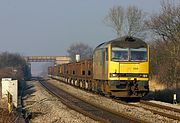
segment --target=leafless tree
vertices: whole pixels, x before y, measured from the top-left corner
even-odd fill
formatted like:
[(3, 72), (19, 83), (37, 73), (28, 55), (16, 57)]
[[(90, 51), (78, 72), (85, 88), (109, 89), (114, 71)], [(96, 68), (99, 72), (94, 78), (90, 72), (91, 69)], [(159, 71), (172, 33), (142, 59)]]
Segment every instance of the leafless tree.
[(172, 1), (162, 1), (161, 6), (161, 10), (159, 13), (155, 14), (152, 15), (150, 19), (147, 23), (147, 26), (151, 29), (154, 34), (153, 38), (154, 37), (156, 37), (156, 42), (157, 43), (153, 44), (157, 46), (152, 50), (157, 50), (156, 54), (153, 60), (154, 61), (157, 63), (158, 61), (159, 63), (160, 64), (155, 64), (159, 67), (159, 71), (158, 74), (163, 80), (161, 81), (175, 82), (179, 81), (179, 78), (178, 78), (180, 75), (178, 72), (180, 71), (180, 4), (176, 4)]
[(117, 36), (121, 37), (123, 34), (123, 28), (124, 14), (124, 8), (121, 6), (115, 6), (117, 7), (110, 8), (109, 12), (105, 19), (105, 23), (107, 23), (107, 25), (111, 27), (116, 31), (117, 35)]
[[(12, 72), (12, 77), (14, 76), (15, 78), (15, 73), (18, 78), (20, 78), (29, 79), (30, 75), (30, 70), (27, 63), (26, 62), (24, 58), (20, 55), (16, 53), (14, 53), (2, 52), (4, 53), (0, 53), (0, 78), (2, 74), (3, 75), (8, 75), (8, 72)], [(12, 71), (14, 70), (13, 69), (18, 71), (16, 73)], [(5, 73), (3, 73), (3, 71), (7, 72), (7, 74)], [(11, 68), (11, 70), (8, 69)], [(10, 73), (9, 75), (11, 75)], [(20, 74), (22, 75), (19, 75)]]
[(143, 37), (145, 37), (145, 29), (146, 31), (145, 21), (146, 17), (144, 12), (140, 9), (134, 6), (129, 6), (127, 9), (126, 16), (126, 20), (124, 25), (125, 25), (124, 29), (127, 31), (124, 33), (130, 36)]
[(176, 5), (175, 4), (175, 3), (168, 1), (162, 1), (161, 8), (161, 12), (157, 14), (152, 15), (150, 20), (147, 24), (149, 28), (153, 30), (153, 32), (161, 38), (166, 42), (168, 43), (169, 41), (175, 44), (178, 42), (179, 42), (179, 38), (180, 34), (179, 35), (180, 29), (180, 4)]
[(123, 35), (134, 36), (144, 38), (145, 36), (145, 29), (146, 31), (145, 24), (145, 18), (146, 20), (145, 12), (144, 12), (140, 9), (135, 6), (130, 6), (126, 9), (125, 9), (121, 6), (116, 6), (110, 9), (108, 14), (105, 18), (105, 23), (111, 27), (116, 31), (118, 37), (121, 37)]
[(93, 48), (92, 49), (89, 45), (82, 43), (75, 43), (71, 45), (67, 50), (68, 53), (72, 61), (73, 61), (77, 60), (75, 58), (76, 54), (79, 54), (81, 59), (88, 59), (92, 58)]

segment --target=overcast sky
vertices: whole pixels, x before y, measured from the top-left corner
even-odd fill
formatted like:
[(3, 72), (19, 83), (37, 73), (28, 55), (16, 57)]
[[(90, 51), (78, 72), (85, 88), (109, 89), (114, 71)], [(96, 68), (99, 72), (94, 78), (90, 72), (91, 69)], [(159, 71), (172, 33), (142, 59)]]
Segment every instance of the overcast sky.
[(142, 9), (146, 12), (150, 13), (159, 11), (160, 7), (160, 0), (0, 0), (0, 52), (4, 51), (15, 52), (19, 53), (23, 55), (67, 55), (66, 51), (69, 46), (74, 42), (80, 42), (87, 43), (94, 48), (97, 45), (102, 42), (110, 40), (115, 38), (115, 34), (110, 27), (106, 26), (103, 21), (108, 12), (108, 10), (114, 6), (121, 5), (125, 7), (129, 5), (135, 5)]

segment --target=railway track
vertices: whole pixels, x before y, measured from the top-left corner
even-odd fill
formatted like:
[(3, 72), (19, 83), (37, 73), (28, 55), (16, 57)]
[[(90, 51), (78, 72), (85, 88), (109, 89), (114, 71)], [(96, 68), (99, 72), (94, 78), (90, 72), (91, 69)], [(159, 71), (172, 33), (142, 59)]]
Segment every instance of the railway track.
[(152, 102), (141, 100), (140, 102), (136, 103), (127, 103), (122, 101), (116, 100), (115, 100), (116, 102), (126, 105), (138, 107), (142, 108), (146, 110), (148, 110), (154, 113), (155, 114), (157, 114), (161, 116), (166, 117), (171, 119), (180, 121), (180, 109), (175, 108), (163, 105), (157, 104)]
[(111, 110), (100, 107), (97, 105), (89, 103), (92, 101), (90, 101), (88, 102), (78, 98), (58, 88), (51, 84), (44, 81), (45, 80), (40, 80), (39, 82), (41, 83), (43, 87), (47, 89), (47, 91), (48, 91), (54, 95), (58, 97), (61, 102), (66, 105), (70, 108), (79, 112), (95, 120), (100, 122), (111, 123), (124, 123), (124, 122), (128, 123), (141, 122), (141, 123), (145, 122), (145, 121), (122, 114), (115, 112), (114, 112)]
[(180, 109), (175, 108), (163, 105), (151, 102), (147, 101), (141, 100), (140, 103), (143, 104), (151, 106), (156, 107), (163, 109), (165, 109), (170, 111), (174, 111), (175, 112), (180, 113)]
[(180, 121), (180, 109), (175, 108), (163, 105), (157, 104), (152, 102), (146, 101), (141, 100), (139, 103), (139, 105), (143, 108), (151, 111), (156, 114), (163, 115), (161, 116), (167, 117), (171, 119), (178, 120)]
[[(106, 97), (105, 95), (105, 98), (111, 99), (116, 102), (127, 106), (131, 106), (132, 108), (135, 107), (139, 108), (140, 111), (143, 107), (144, 110), (152, 112), (154, 114), (158, 114), (160, 116), (164, 117), (165, 119), (167, 118), (172, 120), (177, 121), (179, 122), (180, 120), (180, 116), (179, 109), (173, 108), (166, 106), (162, 105), (162, 106), (160, 105), (158, 110), (158, 106), (157, 105), (159, 104), (154, 104), (154, 108), (152, 108), (152, 106), (146, 104), (146, 107), (145, 105), (144, 107), (145, 103), (149, 103), (147, 101), (143, 101), (141, 100), (140, 102), (136, 103), (129, 103), (119, 100), (110, 98), (111, 97)], [(90, 93), (96, 95), (100, 95), (98, 94), (87, 91), (85, 92)], [(60, 80), (56, 79), (54, 79), (58, 81)], [(66, 84), (68, 83), (64, 82), (62, 82)], [(77, 88), (78, 90), (78, 87), (74, 87)], [(148, 122), (147, 120), (146, 122)]]

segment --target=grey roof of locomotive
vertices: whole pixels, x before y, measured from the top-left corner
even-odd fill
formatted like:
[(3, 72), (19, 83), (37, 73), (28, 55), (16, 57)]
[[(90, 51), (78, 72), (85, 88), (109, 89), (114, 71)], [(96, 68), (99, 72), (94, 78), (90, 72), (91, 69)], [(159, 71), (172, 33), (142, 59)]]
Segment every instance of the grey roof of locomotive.
[(119, 38), (106, 42), (103, 43), (99, 45), (95, 48), (95, 50), (97, 49), (104, 48), (109, 44), (110, 44), (115, 47), (118, 46), (116, 47), (129, 48), (127, 47), (136, 48), (145, 47), (145, 48), (147, 47), (147, 43), (140, 39), (135, 37), (125, 36), (120, 38)]

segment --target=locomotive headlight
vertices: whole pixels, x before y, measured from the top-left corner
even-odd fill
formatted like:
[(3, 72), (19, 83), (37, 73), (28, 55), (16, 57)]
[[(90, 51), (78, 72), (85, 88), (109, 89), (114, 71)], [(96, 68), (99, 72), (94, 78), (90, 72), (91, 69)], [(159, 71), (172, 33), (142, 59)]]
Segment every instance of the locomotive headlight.
[(119, 75), (116, 73), (110, 73), (110, 77), (117, 77)]
[(147, 78), (149, 76), (146, 74), (140, 74), (140, 77)]
[(146, 74), (144, 74), (143, 77), (146, 78), (149, 76)]

